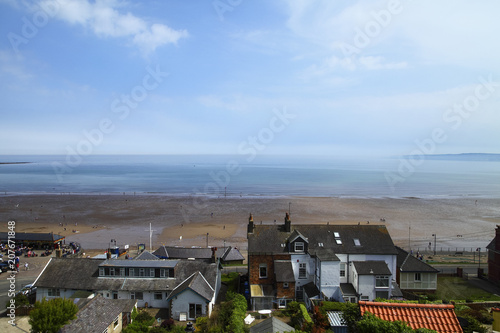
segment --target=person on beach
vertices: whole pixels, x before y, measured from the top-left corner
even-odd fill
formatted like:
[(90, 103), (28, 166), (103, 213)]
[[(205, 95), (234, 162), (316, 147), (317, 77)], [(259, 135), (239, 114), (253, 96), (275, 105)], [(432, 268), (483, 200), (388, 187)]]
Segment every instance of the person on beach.
[(15, 259), (16, 271), (19, 272), (19, 268), (20, 262), (19, 257), (16, 257)]
[(30, 269), (29, 268), (28, 266), (29, 266), (27, 261), (24, 266), (26, 271)]

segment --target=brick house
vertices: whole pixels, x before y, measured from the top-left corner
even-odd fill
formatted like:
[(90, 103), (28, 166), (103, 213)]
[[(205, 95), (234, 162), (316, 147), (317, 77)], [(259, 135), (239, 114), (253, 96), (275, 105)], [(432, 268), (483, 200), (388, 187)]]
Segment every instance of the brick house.
[(398, 253), (385, 226), (379, 225), (292, 224), (289, 214), (286, 214), (284, 224), (264, 224), (256, 225), (251, 214), (247, 229), (248, 247), (248, 263), (251, 305), (254, 310), (286, 307), (287, 303), (294, 300), (302, 300), (309, 304), (312, 299), (323, 299), (356, 302), (360, 300), (372, 300), (379, 297), (388, 299), (395, 296), (395, 291), (399, 291), (396, 282), (396, 259)]

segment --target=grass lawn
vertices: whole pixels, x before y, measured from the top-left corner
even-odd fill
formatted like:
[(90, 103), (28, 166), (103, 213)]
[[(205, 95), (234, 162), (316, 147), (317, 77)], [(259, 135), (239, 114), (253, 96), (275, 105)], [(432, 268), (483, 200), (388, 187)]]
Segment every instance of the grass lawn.
[(493, 301), (500, 301), (500, 297), (473, 286), (466, 281), (461, 278), (457, 277), (438, 277), (438, 285), (436, 295), (438, 299), (455, 300)]

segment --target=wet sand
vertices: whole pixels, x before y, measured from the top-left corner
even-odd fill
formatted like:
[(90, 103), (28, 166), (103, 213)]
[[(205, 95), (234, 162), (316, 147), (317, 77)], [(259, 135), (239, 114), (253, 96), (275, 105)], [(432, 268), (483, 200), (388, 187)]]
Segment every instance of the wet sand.
[(149, 248), (149, 227), (151, 222), (153, 249), (163, 244), (177, 246), (206, 246), (208, 232), (208, 246), (230, 245), (239, 247), (242, 251), (246, 251), (246, 229), (249, 212), (253, 213), (255, 223), (273, 224), (282, 223), (286, 212), (291, 207), (292, 223), (303, 224), (335, 223), (342, 224), (348, 223), (365, 224), (381, 223), (386, 225), (396, 245), (424, 249), (435, 242), (432, 234), (436, 234), (437, 247), (468, 248), (485, 247), (494, 236), (496, 225), (500, 223), (500, 199), (482, 199), (470, 198), (460, 199), (372, 198), (254, 197), (233, 197), (223, 198), (159, 196), (153, 195), (4, 195), (0, 196), (0, 231), (7, 231), (7, 221), (16, 220), (16, 232), (51, 232), (65, 236), (67, 241), (79, 241), (85, 249), (105, 249), (113, 238), (119, 245), (129, 244), (133, 251), (139, 243), (144, 243)]

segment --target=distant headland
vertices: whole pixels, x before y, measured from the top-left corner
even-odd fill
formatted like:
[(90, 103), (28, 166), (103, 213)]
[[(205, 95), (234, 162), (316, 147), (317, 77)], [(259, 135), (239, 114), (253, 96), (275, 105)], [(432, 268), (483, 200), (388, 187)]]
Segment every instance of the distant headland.
[(0, 165), (4, 165), (15, 164), (28, 164), (33, 162), (0, 162)]
[[(488, 153), (460, 153), (458, 154), (430, 154), (422, 155), (428, 160), (440, 160), (461, 161), (500, 161), (500, 154)], [(404, 156), (407, 157), (409, 156)]]

